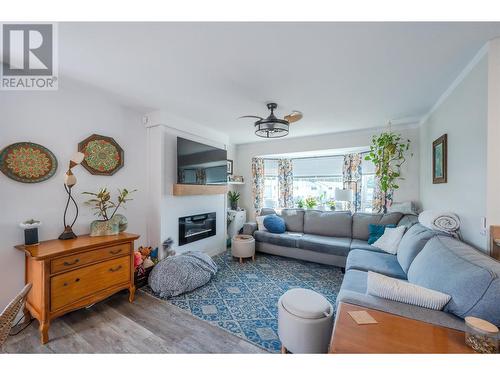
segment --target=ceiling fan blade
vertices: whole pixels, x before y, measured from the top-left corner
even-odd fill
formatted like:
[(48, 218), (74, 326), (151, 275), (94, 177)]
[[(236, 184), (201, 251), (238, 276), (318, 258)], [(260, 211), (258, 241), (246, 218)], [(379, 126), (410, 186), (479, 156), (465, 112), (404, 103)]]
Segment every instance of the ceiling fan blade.
[(298, 111), (294, 111), (288, 115), (287, 115), (283, 118), (290, 123), (292, 123), (298, 121), (303, 118), (303, 116), (302, 112)]
[(238, 119), (249, 118), (255, 118), (261, 120), (263, 120), (263, 118), (259, 116), (247, 115), (243, 116), (238, 117)]

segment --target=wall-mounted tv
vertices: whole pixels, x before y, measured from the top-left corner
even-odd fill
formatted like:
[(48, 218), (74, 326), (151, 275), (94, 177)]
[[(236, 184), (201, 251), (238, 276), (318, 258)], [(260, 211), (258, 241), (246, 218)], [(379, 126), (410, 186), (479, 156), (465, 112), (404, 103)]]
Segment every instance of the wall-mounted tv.
[(177, 182), (180, 184), (195, 184), (200, 185), (227, 184), (227, 151), (223, 149), (218, 148), (179, 137), (177, 137)]

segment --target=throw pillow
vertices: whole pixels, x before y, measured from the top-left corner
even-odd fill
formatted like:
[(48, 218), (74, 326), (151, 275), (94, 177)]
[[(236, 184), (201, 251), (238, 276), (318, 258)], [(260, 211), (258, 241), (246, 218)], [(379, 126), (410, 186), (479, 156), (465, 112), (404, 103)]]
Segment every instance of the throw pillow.
[(400, 242), (404, 234), (406, 228), (404, 226), (400, 226), (395, 228), (386, 228), (382, 236), (378, 240), (373, 243), (373, 247), (374, 246), (388, 253), (392, 254), (396, 254)]
[(263, 223), (265, 227), (269, 232), (279, 234), (283, 233), (286, 231), (286, 227), (284, 219), (274, 214), (275, 215), (268, 215), (264, 217)]
[(369, 224), (368, 226), (369, 236), (368, 240), (368, 244), (372, 245), (375, 242), (382, 236), (385, 230), (385, 228), (394, 228), (397, 226), (394, 224), (381, 225), (377, 224)]
[(256, 219), (257, 225), (257, 229), (260, 231), (267, 231), (263, 223), (264, 220), (267, 215), (263, 216), (257, 216)]
[(370, 271), (368, 271), (367, 286), (367, 294), (395, 301), (435, 310), (442, 310), (452, 297), (446, 294), (410, 283), (404, 280), (392, 278), (387, 276)]

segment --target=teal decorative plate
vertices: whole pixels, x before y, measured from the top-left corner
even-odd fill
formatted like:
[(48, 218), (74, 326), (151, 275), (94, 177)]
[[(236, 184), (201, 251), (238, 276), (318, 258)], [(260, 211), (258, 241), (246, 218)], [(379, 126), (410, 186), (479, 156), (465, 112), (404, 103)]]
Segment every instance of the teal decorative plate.
[(9, 145), (0, 152), (0, 170), (8, 177), (16, 181), (26, 183), (36, 183), (44, 181), (48, 179), (54, 175), (57, 169), (57, 160), (54, 154), (46, 148), (38, 144), (29, 142), (20, 142)]

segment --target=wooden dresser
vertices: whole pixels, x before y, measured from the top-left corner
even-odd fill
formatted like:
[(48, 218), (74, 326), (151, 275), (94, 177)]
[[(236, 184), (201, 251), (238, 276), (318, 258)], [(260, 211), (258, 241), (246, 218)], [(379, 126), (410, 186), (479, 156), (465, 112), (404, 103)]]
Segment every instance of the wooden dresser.
[(48, 331), (51, 320), (68, 312), (91, 305), (123, 289), (129, 289), (129, 302), (133, 301), (135, 292), (134, 279), (134, 241), (140, 237), (134, 234), (122, 233), (117, 235), (96, 237), (83, 236), (70, 240), (49, 240), (33, 246), (19, 245), (15, 248), (26, 253), (25, 266), (25, 281), (33, 285), (26, 302), (25, 315), (28, 319), (32, 316), (40, 322), (40, 334), (42, 345), (48, 342)]

